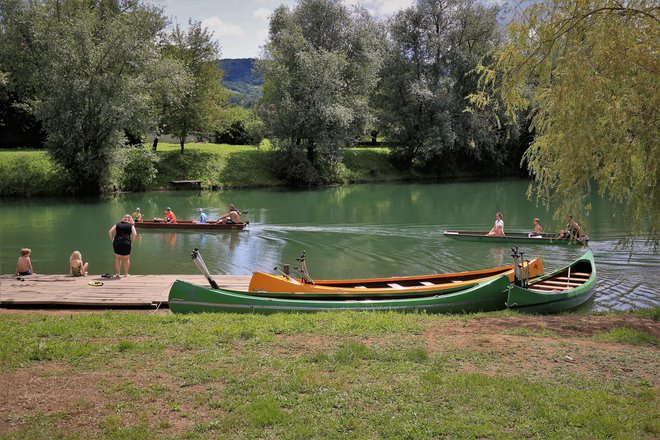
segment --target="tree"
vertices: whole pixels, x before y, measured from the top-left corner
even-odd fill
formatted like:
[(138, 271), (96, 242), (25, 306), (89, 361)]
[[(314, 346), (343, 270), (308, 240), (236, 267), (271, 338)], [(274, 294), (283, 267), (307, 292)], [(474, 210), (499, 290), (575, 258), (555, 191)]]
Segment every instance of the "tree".
[(71, 190), (78, 194), (97, 194), (102, 190), (109, 176), (108, 170), (113, 150), (123, 145), (125, 129), (135, 132), (134, 128), (145, 124), (146, 85), (149, 68), (159, 57), (154, 44), (166, 23), (159, 9), (139, 1), (97, 0), (51, 0), (37, 1), (1, 0), (0, 5), (0, 69), (8, 73), (10, 85), (31, 108), (46, 133), (46, 144), (54, 161), (64, 167), (71, 179)]
[(420, 0), (417, 4), (397, 13), (389, 22), (389, 46), (376, 98), (380, 124), (385, 135), (393, 143), (392, 151), (400, 166), (407, 169), (415, 161), (420, 164), (437, 163), (451, 155), (478, 158), (487, 155), (502, 160), (504, 155), (494, 155), (495, 149), (503, 140), (505, 134), (499, 130), (496, 118), (488, 111), (466, 111), (466, 97), (476, 91), (477, 79), (471, 72), (478, 64), (479, 60), (500, 43), (501, 38), (496, 16), (499, 10), (496, 6), (487, 7), (473, 0)]
[(177, 25), (172, 32), (169, 38), (169, 42), (163, 49), (164, 55), (179, 62), (184, 70), (182, 78), (174, 92), (163, 100), (163, 124), (166, 131), (178, 137), (180, 141), (181, 154), (184, 154), (184, 145), (187, 137), (191, 134), (200, 136), (211, 134), (218, 124), (218, 119), (222, 114), (223, 108), (227, 103), (229, 94), (222, 86), (222, 72), (218, 66), (217, 59), (219, 51), (219, 46), (209, 31), (202, 27), (200, 22), (190, 22), (188, 30), (184, 31)]
[(594, 191), (624, 204), (629, 232), (626, 244), (632, 247), (634, 236), (646, 232), (657, 252), (660, 238), (660, 94), (658, 90), (658, 46), (660, 31), (657, 2), (652, 0), (615, 1), (545, 0), (524, 8), (520, 4), (508, 30), (508, 44), (497, 52), (495, 62), (481, 69), (483, 92), (474, 98), (476, 103), (486, 103), (492, 96), (499, 95), (512, 118), (521, 109), (531, 108), (536, 136), (525, 157), (535, 182), (531, 190), (543, 203), (557, 205), (556, 218), (567, 212), (587, 213), (590, 208), (589, 197)]
[[(356, 138), (362, 135), (373, 117), (368, 100), (376, 84), (380, 60), (381, 30), (364, 9), (349, 9), (337, 0), (301, 0), (293, 10), (283, 6), (275, 10), (270, 21), (269, 37), (260, 66), (264, 74), (263, 94), (259, 108), (271, 137), (284, 152), (287, 161), (296, 161), (302, 169), (332, 167), (339, 161), (342, 147), (355, 144)], [(321, 179), (317, 173), (304, 173), (289, 180), (307, 184)], [(285, 166), (287, 172), (297, 167)]]

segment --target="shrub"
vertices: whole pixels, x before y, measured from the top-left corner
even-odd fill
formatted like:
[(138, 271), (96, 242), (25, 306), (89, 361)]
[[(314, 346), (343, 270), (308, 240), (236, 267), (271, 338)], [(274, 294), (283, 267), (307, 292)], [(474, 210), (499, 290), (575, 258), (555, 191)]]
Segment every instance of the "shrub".
[(133, 191), (144, 191), (150, 188), (158, 174), (157, 166), (159, 159), (149, 148), (134, 148), (129, 150), (127, 161), (123, 171), (121, 186), (123, 189)]

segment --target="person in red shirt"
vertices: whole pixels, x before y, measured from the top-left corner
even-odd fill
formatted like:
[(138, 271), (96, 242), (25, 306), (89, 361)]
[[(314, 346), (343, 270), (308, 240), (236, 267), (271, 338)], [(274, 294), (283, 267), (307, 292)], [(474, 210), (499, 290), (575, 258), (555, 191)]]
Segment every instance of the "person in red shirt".
[(174, 213), (169, 206), (166, 209), (164, 218), (156, 218), (153, 220), (160, 222), (172, 223), (173, 224), (177, 223), (176, 215)]

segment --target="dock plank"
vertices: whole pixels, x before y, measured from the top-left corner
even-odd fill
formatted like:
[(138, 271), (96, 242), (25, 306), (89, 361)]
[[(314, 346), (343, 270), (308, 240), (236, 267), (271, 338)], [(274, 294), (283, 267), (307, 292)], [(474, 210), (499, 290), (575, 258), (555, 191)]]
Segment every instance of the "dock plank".
[[(133, 275), (116, 279), (108, 279), (93, 275), (85, 277), (73, 277), (65, 275), (36, 274), (22, 277), (23, 281), (18, 280), (15, 275), (0, 275), (0, 306), (63, 306), (124, 307), (154, 307), (159, 304), (167, 304), (170, 286), (178, 279), (207, 286), (207, 280), (201, 275)], [(251, 275), (218, 275), (214, 277), (220, 286), (235, 290), (247, 291)], [(102, 286), (88, 286), (89, 281), (102, 281)]]

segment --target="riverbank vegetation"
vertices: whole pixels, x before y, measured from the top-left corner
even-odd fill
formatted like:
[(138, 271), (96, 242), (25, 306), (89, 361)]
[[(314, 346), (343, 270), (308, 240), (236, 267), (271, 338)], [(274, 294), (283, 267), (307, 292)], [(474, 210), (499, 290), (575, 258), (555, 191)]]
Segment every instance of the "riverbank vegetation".
[[(237, 145), (194, 143), (186, 145), (186, 154), (180, 155), (180, 144), (160, 142), (157, 153), (147, 148), (136, 148), (117, 151), (110, 169), (107, 192), (173, 189), (171, 182), (177, 180), (199, 180), (203, 189), (282, 187), (288, 182), (280, 177), (273, 165), (273, 156), (279, 154), (265, 143), (261, 147)], [(49, 158), (47, 152), (40, 150), (0, 150), (0, 195), (16, 197), (43, 196), (53, 196), (65, 194), (69, 184), (66, 173), (62, 172)], [(397, 169), (389, 159), (387, 148), (362, 147), (343, 151), (342, 164), (328, 182), (335, 184), (427, 180), (439, 178), (435, 173), (416, 173)], [(444, 178), (469, 178), (471, 174), (447, 174)]]
[[(0, 347), (0, 413), (0, 436), (37, 438), (70, 437), (119, 438), (206, 437), (229, 438), (442, 438), (656, 438), (660, 433), (658, 422), (658, 322), (632, 314), (576, 315), (533, 317), (507, 312), (461, 316), (437, 316), (347, 312), (310, 315), (172, 315), (165, 311), (157, 316), (127, 312), (41, 314), (43, 313), (0, 312), (0, 329), (11, 336)], [(612, 338), (620, 329), (645, 337)]]
[(258, 145), (266, 137), (277, 153), (269, 155), (267, 168), (286, 186), (315, 186), (344, 181), (345, 152), (367, 138), (384, 139), (391, 165), (407, 175), (445, 175), (448, 169), (458, 168), (457, 174), (531, 174), (536, 184), (532, 192), (541, 202), (558, 207), (556, 215), (588, 213), (593, 191), (625, 205), (630, 237), (642, 233), (660, 246), (659, 133), (656, 48), (659, 35), (657, 4), (649, 0), (627, 3), (558, 1), (520, 2), (512, 9), (506, 27), (498, 21), (499, 7), (473, 0), (421, 0), (382, 21), (361, 7), (351, 7), (339, 0), (301, 0), (292, 7), (280, 6), (271, 14), (262, 59), (256, 63), (263, 82), (260, 99), (238, 108), (235, 94), (222, 87), (218, 41), (198, 23), (190, 22), (188, 28), (170, 27), (163, 11), (145, 1), (121, 2), (101, 0), (34, 1), (0, 0), (0, 124), (15, 130), (27, 125), (43, 132), (44, 143), (67, 184), (62, 188), (75, 194), (98, 194), (112, 188), (148, 189), (159, 180), (155, 155), (127, 153), (130, 174), (144, 166), (144, 179), (118, 179), (112, 170), (117, 150), (144, 145), (146, 132), (178, 136), (182, 155), (189, 135), (201, 140)]

